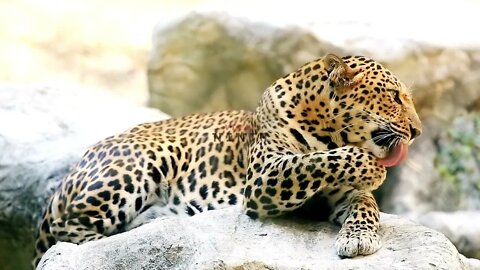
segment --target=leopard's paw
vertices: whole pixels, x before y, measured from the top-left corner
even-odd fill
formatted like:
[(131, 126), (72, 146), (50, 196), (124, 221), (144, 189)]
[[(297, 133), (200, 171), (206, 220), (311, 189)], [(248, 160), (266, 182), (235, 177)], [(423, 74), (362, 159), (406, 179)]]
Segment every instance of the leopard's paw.
[(343, 258), (348, 256), (349, 258), (361, 255), (369, 255), (375, 253), (381, 246), (379, 236), (374, 232), (370, 230), (360, 229), (348, 229), (342, 228), (339, 233), (336, 239), (335, 246), (336, 251), (339, 256)]

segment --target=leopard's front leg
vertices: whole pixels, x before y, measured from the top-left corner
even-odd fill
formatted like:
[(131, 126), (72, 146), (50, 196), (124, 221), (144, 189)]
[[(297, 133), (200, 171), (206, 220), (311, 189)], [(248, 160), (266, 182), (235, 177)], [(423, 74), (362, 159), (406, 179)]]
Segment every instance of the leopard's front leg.
[(330, 221), (341, 226), (339, 233), (336, 238), (335, 247), (337, 254), (342, 257), (354, 257), (360, 255), (368, 255), (377, 251), (381, 246), (378, 234), (379, 224), (379, 210), (376, 202), (370, 191), (358, 190), (352, 187), (340, 187), (332, 189), (328, 188), (322, 191), (319, 195), (327, 200), (330, 206), (333, 210), (330, 216)]
[(262, 148), (261, 143), (257, 143), (252, 149), (250, 157), (244, 203), (247, 215), (253, 218), (279, 215), (283, 213), (297, 209), (314, 196), (325, 195), (333, 208), (332, 220), (342, 225), (335, 245), (339, 256), (346, 257), (371, 254), (380, 248), (379, 238), (377, 234), (379, 223), (379, 214), (377, 205), (370, 191), (380, 186), (386, 176), (386, 169), (377, 163), (376, 158), (363, 149), (349, 146), (327, 151), (322, 151), (305, 154), (296, 154), (271, 151), (264, 151), (265, 156), (257, 154)]
[(287, 152), (276, 151), (267, 143), (260, 141), (253, 145), (250, 154), (250, 160), (247, 173), (247, 180), (245, 190), (244, 207), (248, 216), (253, 218), (279, 215), (283, 213), (297, 209), (313, 196), (326, 187), (335, 188), (347, 186), (360, 190), (374, 190), (382, 183), (386, 176), (385, 168), (377, 163), (376, 158), (365, 150), (357, 147), (348, 146), (326, 151), (320, 151), (304, 154), (295, 154)]

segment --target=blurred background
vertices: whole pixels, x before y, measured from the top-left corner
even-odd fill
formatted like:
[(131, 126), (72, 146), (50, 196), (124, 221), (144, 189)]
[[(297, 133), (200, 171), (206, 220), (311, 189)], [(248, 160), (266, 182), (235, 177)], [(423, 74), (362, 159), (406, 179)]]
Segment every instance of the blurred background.
[(388, 180), (376, 194), (383, 212), (398, 214), (443, 232), (465, 256), (480, 258), (480, 37), (478, 33), (480, 0), (415, 1), (411, 0), (393, 1), (314, 1), (298, 0), (290, 2), (250, 0), (241, 1), (225, 0), (101, 0), (68, 1), (52, 0), (1, 0), (0, 5), (0, 269), (28, 269), (32, 247), (33, 229), (49, 194), (87, 147), (105, 136), (121, 131), (137, 123), (194, 113), (230, 109), (254, 109), (263, 90), (275, 80), (305, 63), (331, 52), (342, 55), (360, 54), (375, 58), (390, 69), (412, 89), (417, 109), (424, 125), (424, 133), (415, 143), (406, 162), (389, 172)]

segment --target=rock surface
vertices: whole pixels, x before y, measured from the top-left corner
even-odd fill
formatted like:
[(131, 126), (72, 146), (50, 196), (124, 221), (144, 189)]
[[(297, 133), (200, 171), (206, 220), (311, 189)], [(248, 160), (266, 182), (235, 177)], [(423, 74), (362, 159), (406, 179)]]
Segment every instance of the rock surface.
[(420, 216), (415, 220), (418, 220), (420, 224), (439, 231), (443, 233), (463, 254), (469, 257), (480, 258), (480, 211), (458, 211), (454, 212), (430, 212)]
[(260, 221), (252, 220), (240, 212), (238, 208), (229, 208), (221, 210), (212, 211), (192, 217), (181, 217), (175, 216), (158, 219), (153, 222), (128, 232), (78, 246), (70, 243), (60, 243), (51, 248), (44, 256), (37, 269), (47, 270), (54, 269), (187, 269), (204, 270), (213, 269), (384, 269), (479, 269), (479, 260), (467, 259), (458, 253), (454, 246), (442, 234), (393, 215), (382, 214), (380, 234), (382, 235), (383, 248), (373, 255), (351, 259), (339, 259), (333, 249), (334, 241), (338, 228), (326, 223), (281, 219)]
[(95, 93), (82, 89), (60, 89), (43, 87), (23, 88), (6, 87), (0, 87), (0, 259), (3, 269), (23, 269), (22, 262), (29, 262), (33, 245), (32, 240), (34, 228), (41, 214), (47, 198), (70, 168), (81, 156), (88, 146), (105, 137), (122, 131), (138, 123), (163, 119), (168, 116), (156, 110), (133, 106), (126, 102), (106, 94)]
[(431, 127), (437, 133), (456, 116), (467, 111), (480, 108), (480, 54), (479, 50), (450, 47), (431, 46), (425, 43), (406, 40), (397, 42), (399, 48), (394, 57), (379, 52), (380, 40), (375, 41), (375, 46), (365, 46), (361, 49), (344, 46), (335, 46), (327, 39), (322, 39), (307, 25), (300, 27), (281, 27), (213, 13), (193, 14), (167, 25), (159, 24), (153, 35), (153, 46), (148, 65), (148, 75), (150, 98), (150, 104), (172, 115), (180, 115), (201, 111), (212, 111), (226, 109), (255, 109), (260, 96), (268, 85), (285, 74), (290, 73), (305, 63), (331, 52), (341, 54), (363, 54), (382, 62), (412, 89), (420, 116), (431, 118), (435, 125)]
[(343, 52), (327, 42), (321, 42), (308, 31), (293, 27), (279, 28), (263, 23), (256, 23), (241, 19), (218, 15), (194, 14), (167, 26), (159, 25), (153, 35), (153, 45), (148, 65), (148, 80), (150, 96), (150, 105), (175, 116), (198, 112), (206, 112), (230, 109), (255, 109), (264, 90), (275, 80), (292, 71), (305, 63), (329, 52)]

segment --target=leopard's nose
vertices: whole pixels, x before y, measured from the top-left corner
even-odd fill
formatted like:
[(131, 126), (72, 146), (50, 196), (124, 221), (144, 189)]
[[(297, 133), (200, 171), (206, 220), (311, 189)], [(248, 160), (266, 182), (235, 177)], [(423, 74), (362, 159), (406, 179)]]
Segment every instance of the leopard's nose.
[(412, 141), (421, 134), (422, 130), (415, 127), (410, 124), (410, 141)]

